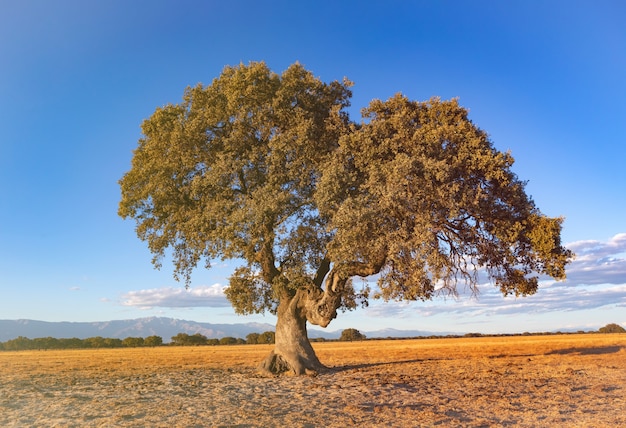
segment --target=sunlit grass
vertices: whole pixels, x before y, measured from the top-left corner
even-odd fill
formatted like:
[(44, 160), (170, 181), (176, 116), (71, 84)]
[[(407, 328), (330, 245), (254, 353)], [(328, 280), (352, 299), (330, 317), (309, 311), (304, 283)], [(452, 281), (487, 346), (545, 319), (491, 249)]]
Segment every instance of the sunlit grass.
[[(626, 334), (581, 334), (575, 335), (524, 336), (397, 340), (370, 340), (354, 342), (318, 342), (313, 345), (321, 361), (329, 367), (407, 362), (405, 361), (484, 358), (523, 357), (554, 355), (566, 353), (601, 354), (606, 351), (623, 349), (626, 345)], [(0, 372), (52, 374), (74, 371), (91, 372), (117, 372), (142, 373), (161, 370), (194, 369), (221, 369), (254, 368), (271, 350), (274, 345), (233, 345), (221, 346), (130, 348), (0, 352)]]

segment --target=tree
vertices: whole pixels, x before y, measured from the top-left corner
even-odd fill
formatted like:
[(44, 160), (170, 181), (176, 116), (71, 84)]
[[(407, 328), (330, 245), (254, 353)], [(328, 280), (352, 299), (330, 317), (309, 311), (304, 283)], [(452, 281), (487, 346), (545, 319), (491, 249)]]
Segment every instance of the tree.
[(257, 343), (260, 344), (274, 344), (275, 342), (275, 332), (271, 331), (266, 331), (261, 334), (258, 339)]
[(189, 335), (185, 333), (179, 333), (176, 335), (171, 337), (171, 344), (175, 346), (185, 346), (190, 344), (190, 342)]
[(170, 338), (172, 339), (172, 345), (179, 346), (192, 346), (207, 345), (207, 337), (199, 333), (191, 335), (184, 333), (180, 333)]
[[(193, 269), (202, 261), (208, 269), (216, 258), (243, 261), (230, 278), (225, 293), (239, 315), (269, 311), (277, 315), (275, 348), (260, 366), (270, 372), (292, 371), (297, 374), (324, 369), (307, 338), (306, 323), (327, 327), (340, 310), (353, 309), (373, 298), (401, 300), (427, 300), (440, 293), (455, 293), (459, 281), (477, 292), (478, 272), (484, 269), (504, 294), (527, 295), (536, 292), (539, 274), (562, 279), (572, 254), (560, 244), (561, 219), (544, 216), (524, 191), (524, 185), (511, 170), (513, 156), (496, 150), (484, 131), (475, 126), (457, 100), (416, 102), (397, 94), (387, 101), (374, 100), (364, 111), (364, 123), (353, 123), (345, 110), (351, 96), (349, 81), (325, 83), (297, 63), (278, 76), (263, 63), (227, 67), (210, 85), (186, 88), (182, 103), (160, 107), (142, 125), (143, 136), (134, 152), (131, 169), (121, 178), (120, 216), (136, 220), (138, 237), (147, 242), (157, 268), (167, 253), (172, 255), (175, 277), (189, 285)], [(354, 288), (352, 278), (376, 275), (379, 281), (375, 287)]]
[(257, 344), (259, 339), (260, 335), (259, 333), (251, 333), (246, 336), (246, 343), (249, 344)]
[(46, 337), (44, 338), (36, 338), (32, 340), (33, 345), (33, 349), (60, 349), (60, 343), (58, 339), (51, 337)]
[[(115, 348), (124, 346), (121, 339), (117, 338), (105, 338), (103, 342), (103, 346), (107, 348)], [(144, 340), (141, 338), (137, 338), (142, 340)]]
[(621, 326), (618, 324), (614, 323), (610, 323), (605, 326), (600, 328), (599, 331), (601, 333), (626, 333), (626, 329), (625, 329)]
[(232, 337), (228, 336), (229, 337), (224, 337), (219, 340), (219, 344), (222, 345), (233, 345), (238, 343), (237, 338)]
[(154, 347), (163, 345), (163, 341), (162, 337), (156, 335), (152, 335), (147, 337), (146, 337), (144, 341), (144, 346)]
[(366, 339), (366, 336), (363, 334), (358, 330), (353, 328), (349, 328), (342, 331), (339, 341), (360, 341)]
[(145, 342), (144, 338), (140, 337), (127, 337), (121, 341), (122, 346), (127, 347), (140, 347), (144, 346), (144, 342)]
[(79, 349), (84, 347), (85, 345), (84, 341), (78, 338), (73, 337), (75, 338), (59, 339), (61, 343), (61, 348), (64, 349)]
[(33, 349), (33, 341), (26, 337), (22, 336), (18, 336), (17, 338), (9, 340), (4, 343), (4, 349), (12, 351), (19, 350), (26, 350)]
[(83, 340), (85, 347), (90, 348), (100, 348), (111, 347), (110, 345), (110, 341), (107, 342), (106, 339), (100, 336), (97, 336), (93, 337), (87, 338)]

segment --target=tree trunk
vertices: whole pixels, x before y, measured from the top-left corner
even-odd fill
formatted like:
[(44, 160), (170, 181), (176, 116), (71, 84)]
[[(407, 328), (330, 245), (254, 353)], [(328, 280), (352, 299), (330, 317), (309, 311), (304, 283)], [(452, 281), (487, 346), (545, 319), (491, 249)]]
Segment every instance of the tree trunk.
[(293, 298), (289, 299), (285, 298), (280, 303), (278, 308), (275, 338), (275, 348), (259, 367), (261, 371), (272, 374), (289, 373), (296, 375), (313, 374), (325, 369), (317, 357), (309, 341), (306, 328), (307, 319), (305, 310), (301, 304), (302, 294), (299, 289)]
[[(336, 271), (332, 271), (326, 276), (324, 289), (321, 288), (321, 275), (306, 286), (299, 288), (295, 293), (283, 295), (278, 306), (275, 339), (275, 348), (259, 367), (261, 371), (273, 374), (288, 372), (296, 375), (311, 374), (327, 369), (318, 359), (309, 341), (306, 328), (307, 321), (325, 328), (336, 316), (341, 303), (345, 285), (350, 275)], [(349, 274), (366, 276), (375, 273), (374, 268), (368, 266), (354, 265)]]

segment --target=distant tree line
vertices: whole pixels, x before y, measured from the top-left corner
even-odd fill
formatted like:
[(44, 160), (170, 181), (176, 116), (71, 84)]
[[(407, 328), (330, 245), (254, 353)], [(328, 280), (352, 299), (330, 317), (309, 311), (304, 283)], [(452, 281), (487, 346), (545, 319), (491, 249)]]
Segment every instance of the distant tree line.
[(219, 339), (213, 338), (210, 339), (203, 335), (198, 333), (191, 335), (183, 333), (179, 333), (171, 338), (171, 345), (176, 346), (183, 346), (226, 345), (249, 344), (273, 344), (275, 340), (275, 333), (272, 331), (267, 331), (263, 333), (251, 333), (246, 336), (246, 339), (237, 338), (228, 336)]
[(48, 337), (31, 339), (26, 337), (20, 336), (14, 339), (4, 342), (0, 342), (0, 350), (12, 351), (13, 350), (30, 350), (53, 349), (85, 349), (108, 348), (137, 347), (151, 347), (163, 345), (163, 339), (159, 336), (154, 335), (145, 338), (139, 337), (128, 337), (124, 339), (114, 338), (106, 338), (98, 336), (84, 339), (74, 338), (58, 338)]
[[(170, 344), (164, 344), (161, 337), (155, 335), (144, 338), (140, 337), (128, 337), (124, 339), (112, 338), (105, 338), (98, 336), (84, 339), (72, 338), (58, 338), (48, 337), (31, 339), (22, 336), (0, 343), (0, 351), (60, 349), (86, 349), (109, 348), (171, 346), (209, 346), (247, 344), (273, 344), (275, 340), (275, 334), (272, 330), (261, 333), (249, 333), (245, 339), (232, 337), (214, 338), (209, 338), (199, 333), (190, 335), (183, 332), (171, 337)], [(531, 333), (527, 332), (515, 334), (495, 334), (467, 333), (463, 335), (436, 335), (412, 337), (378, 337), (371, 340), (430, 339), (439, 338), (521, 336), (535, 336), (546, 335), (596, 333), (626, 333), (626, 329), (618, 324), (612, 323), (600, 328), (598, 331), (556, 332), (541, 332)], [(339, 341), (357, 341), (366, 340), (366, 336), (356, 329), (350, 328), (342, 331)], [(323, 338), (312, 338), (310, 342), (322, 342), (331, 340)]]
[[(48, 337), (31, 339), (22, 336), (0, 343), (0, 351), (63, 349), (89, 349), (135, 347), (155, 347), (164, 345), (162, 337), (153, 335), (145, 338), (139, 337), (128, 337), (124, 339), (114, 338), (106, 338), (99, 336), (82, 339), (76, 338), (58, 338)], [(226, 337), (219, 339), (210, 339), (203, 335), (198, 333), (192, 335), (181, 333), (171, 337), (171, 346), (229, 345), (236, 344), (273, 344), (275, 332), (269, 331), (262, 333), (251, 333), (245, 339), (230, 337)]]

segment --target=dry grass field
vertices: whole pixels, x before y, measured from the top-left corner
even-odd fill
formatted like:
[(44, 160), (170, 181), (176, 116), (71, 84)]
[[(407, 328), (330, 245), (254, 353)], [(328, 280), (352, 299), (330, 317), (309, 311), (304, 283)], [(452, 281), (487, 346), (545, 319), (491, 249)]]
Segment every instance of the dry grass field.
[(241, 427), (450, 426), (484, 427), (493, 426), (532, 426), (605, 427), (626, 426), (626, 334), (542, 336), (315, 343), (319, 358), (335, 370), (312, 377), (261, 377), (254, 368), (270, 350), (272, 346), (254, 345), (210, 347), (174, 347), (90, 350), (0, 352), (0, 427), (99, 427), (128, 426), (173, 427), (237, 426)]

